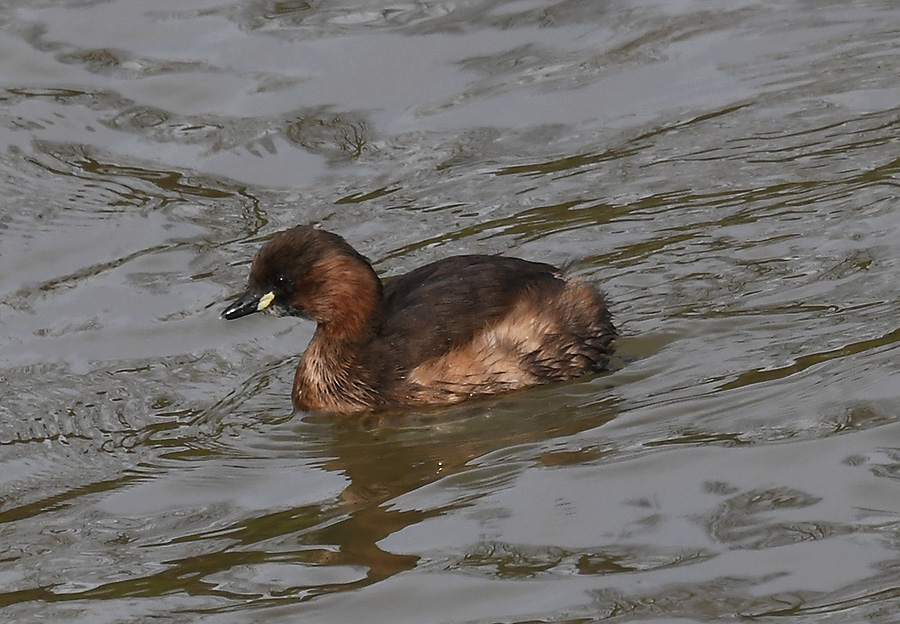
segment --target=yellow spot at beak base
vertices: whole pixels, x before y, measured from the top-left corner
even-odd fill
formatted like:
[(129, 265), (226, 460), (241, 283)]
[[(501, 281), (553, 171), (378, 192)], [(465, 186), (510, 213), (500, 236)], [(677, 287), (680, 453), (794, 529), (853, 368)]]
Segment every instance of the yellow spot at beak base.
[(275, 296), (273, 292), (269, 292), (260, 298), (257, 307), (257, 311), (261, 311), (267, 308), (271, 303), (274, 300)]

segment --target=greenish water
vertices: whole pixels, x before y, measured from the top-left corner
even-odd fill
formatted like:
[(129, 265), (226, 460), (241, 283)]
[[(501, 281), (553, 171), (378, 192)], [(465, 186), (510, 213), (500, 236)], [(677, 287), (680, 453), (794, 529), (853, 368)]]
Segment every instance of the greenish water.
[[(890, 2), (504, 2), (369, 4), (199, 0), (48, 3), (15, 0), (0, 10), (0, 621), (107, 622), (707, 622), (894, 622), (900, 605), (900, 423), (897, 196), (900, 185), (900, 10)], [(224, 324), (217, 314), (242, 289), (250, 260), (266, 235), (298, 223), (315, 223), (342, 234), (387, 277), (456, 253), (504, 253), (564, 265), (607, 290), (621, 334), (614, 372), (448, 408), (383, 417), (325, 419), (290, 413), (292, 370), (314, 327), (298, 319), (265, 317)]]

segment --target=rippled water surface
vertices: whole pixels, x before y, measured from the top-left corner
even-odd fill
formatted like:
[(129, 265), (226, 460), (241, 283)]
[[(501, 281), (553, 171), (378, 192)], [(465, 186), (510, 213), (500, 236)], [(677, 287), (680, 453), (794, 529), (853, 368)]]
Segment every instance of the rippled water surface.
[[(900, 303), (897, 296), (900, 264), (900, 9), (895, 2), (662, 0), (363, 3), (256, 0), (73, 1), (11, 0), (0, 12), (0, 620), (70, 622), (360, 622), (423, 623), (709, 621), (894, 622), (900, 609)], [(387, 277), (454, 253), (506, 253), (562, 264), (607, 290), (621, 333), (614, 371), (576, 382), (389, 418), (325, 419), (290, 413), (293, 368), (314, 327), (295, 318), (255, 317), (227, 324), (217, 314), (243, 286), (250, 259), (267, 235), (295, 223), (315, 223), (344, 235)]]

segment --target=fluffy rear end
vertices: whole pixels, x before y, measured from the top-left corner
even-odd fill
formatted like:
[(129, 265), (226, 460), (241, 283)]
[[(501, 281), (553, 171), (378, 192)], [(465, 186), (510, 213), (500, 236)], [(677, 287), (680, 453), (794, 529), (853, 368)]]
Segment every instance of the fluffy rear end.
[(468, 342), (438, 357), (427, 360), (413, 369), (408, 378), (412, 388), (410, 399), (423, 403), (452, 402), (476, 395), (494, 394), (543, 383), (566, 380), (606, 368), (611, 350), (610, 344), (616, 334), (602, 295), (592, 287), (574, 278), (566, 280), (556, 279), (523, 290), (502, 318), (485, 326)]

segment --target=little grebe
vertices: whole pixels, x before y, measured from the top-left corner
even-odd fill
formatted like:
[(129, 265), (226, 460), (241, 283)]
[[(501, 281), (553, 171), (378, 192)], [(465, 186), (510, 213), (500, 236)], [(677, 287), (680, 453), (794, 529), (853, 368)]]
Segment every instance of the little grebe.
[(247, 291), (221, 314), (224, 319), (234, 319), (262, 310), (280, 315), (300, 316), (316, 321), (317, 329), (297, 368), (292, 394), (294, 409), (336, 412), (350, 412), (399, 406), (454, 403), (472, 396), (493, 394), (542, 383), (565, 380), (605, 367), (616, 332), (602, 295), (596, 289), (550, 265), (509, 257), (466, 255), (439, 260), (382, 284), (369, 262), (338, 235), (302, 225), (278, 233), (260, 249), (252, 263)]

